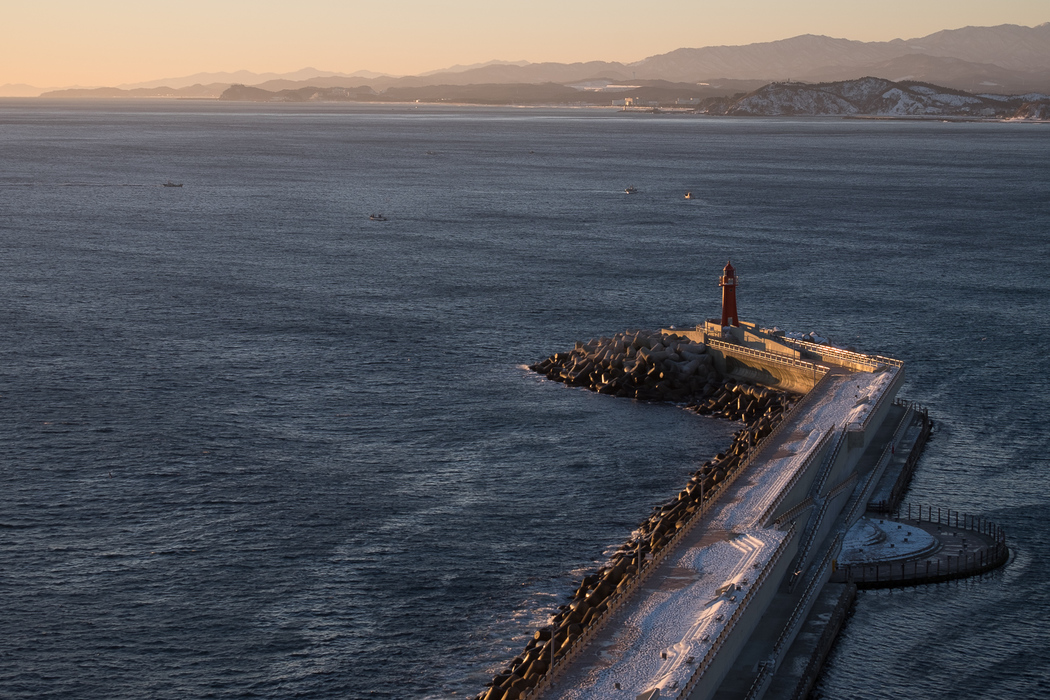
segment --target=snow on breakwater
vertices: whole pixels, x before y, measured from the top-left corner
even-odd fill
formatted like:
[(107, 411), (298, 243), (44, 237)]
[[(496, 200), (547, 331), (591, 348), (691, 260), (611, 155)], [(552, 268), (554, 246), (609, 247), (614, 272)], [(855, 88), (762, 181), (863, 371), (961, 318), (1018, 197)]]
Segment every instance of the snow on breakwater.
[(623, 595), (642, 579), (646, 571), (669, 547), (676, 536), (700, 513), (703, 503), (722, 492), (719, 487), (742, 463), (753, 448), (776, 427), (787, 411), (800, 398), (796, 395), (723, 379), (714, 368), (704, 344), (654, 331), (636, 331), (576, 344), (572, 352), (555, 354), (530, 368), (555, 380), (608, 394), (653, 400), (675, 401), (700, 414), (745, 422), (745, 427), (735, 433), (731, 447), (713, 457), (691, 474), (688, 484), (673, 498), (655, 507), (652, 512), (599, 570), (584, 577), (570, 600), (552, 618), (550, 626), (537, 631), (520, 655), (492, 679), (478, 700), (515, 700), (526, 696), (550, 674), (552, 661), (556, 667), (585, 635), (594, 631)]

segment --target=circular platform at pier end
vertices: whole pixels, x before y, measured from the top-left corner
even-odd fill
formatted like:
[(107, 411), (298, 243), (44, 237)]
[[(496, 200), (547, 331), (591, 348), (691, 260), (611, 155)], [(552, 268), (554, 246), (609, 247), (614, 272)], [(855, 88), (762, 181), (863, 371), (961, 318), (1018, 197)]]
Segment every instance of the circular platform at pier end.
[(934, 510), (931, 518), (892, 518), (870, 514), (857, 522), (845, 536), (832, 581), (855, 583), (860, 588), (901, 587), (933, 583), (980, 574), (1002, 565), (1009, 555), (1002, 530), (992, 523), (946, 511), (942, 513)]
[(841, 565), (854, 565), (884, 563), (914, 559), (933, 554), (943, 546), (939, 538), (920, 527), (916, 527), (894, 520), (887, 520), (883, 517), (863, 517), (849, 530), (843, 540), (842, 549), (837, 561)]

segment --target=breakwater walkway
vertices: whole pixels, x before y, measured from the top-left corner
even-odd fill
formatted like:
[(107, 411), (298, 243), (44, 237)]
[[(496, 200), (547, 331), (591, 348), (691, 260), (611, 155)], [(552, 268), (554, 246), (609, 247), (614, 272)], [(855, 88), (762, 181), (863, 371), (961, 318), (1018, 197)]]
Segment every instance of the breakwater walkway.
[(631, 697), (659, 688), (662, 697), (690, 697), (699, 684), (716, 686), (743, 643), (757, 626), (795, 556), (802, 540), (802, 528), (790, 523), (774, 523), (775, 516), (791, 505), (784, 495), (806, 493), (834, 439), (845, 440), (837, 426), (858, 425), (882, 405), (882, 396), (897, 385), (896, 368), (877, 373), (830, 372), (785, 422), (778, 438), (762, 450), (705, 516), (704, 521), (685, 535), (633, 595), (629, 603), (612, 612), (604, 627), (532, 696), (578, 700), (586, 698)]

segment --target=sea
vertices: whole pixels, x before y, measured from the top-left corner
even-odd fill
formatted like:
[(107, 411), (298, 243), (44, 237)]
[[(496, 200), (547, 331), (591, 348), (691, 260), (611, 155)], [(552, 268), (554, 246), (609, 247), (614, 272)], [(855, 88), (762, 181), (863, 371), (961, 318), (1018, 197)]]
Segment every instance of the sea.
[(927, 407), (936, 427), (905, 501), (980, 515), (1005, 527), (1012, 554), (1007, 566), (976, 579), (861, 594), (814, 692), (824, 699), (1050, 698), (1050, 124), (794, 118), (722, 118), (600, 109), (4, 99), (0, 108), (0, 696), (6, 699), (360, 698), (433, 700), (472, 697), (658, 504), (675, 494), (698, 465), (729, 444), (736, 426), (665, 405), (616, 398), (549, 382), (526, 366), (582, 341), (630, 329), (687, 328), (719, 314), (718, 276), (729, 259), (738, 272), (740, 317), (767, 327), (822, 334), (837, 344), (905, 360), (907, 379), (900, 396)]

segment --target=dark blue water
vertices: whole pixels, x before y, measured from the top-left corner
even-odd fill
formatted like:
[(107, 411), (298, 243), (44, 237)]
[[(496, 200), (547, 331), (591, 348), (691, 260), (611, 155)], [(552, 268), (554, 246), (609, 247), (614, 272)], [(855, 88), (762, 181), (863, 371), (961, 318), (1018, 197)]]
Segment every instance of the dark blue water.
[(78, 103), (0, 100), (0, 696), (7, 698), (461, 697), (476, 692), (571, 589), (701, 462), (726, 444), (733, 428), (676, 409), (601, 396), (544, 381), (521, 367), (580, 340), (628, 329), (695, 323), (718, 309), (717, 274), (730, 257), (741, 276), (741, 315), (759, 323), (809, 331), (907, 360), (906, 397), (927, 404), (938, 426), (909, 497), (986, 516), (1006, 526), (1016, 555), (1009, 567), (979, 580), (862, 596), (819, 688), (825, 698), (1038, 697), (1050, 683), (1048, 563), (1050, 416), (1050, 132), (1041, 125), (666, 118), (601, 111), (225, 105), (202, 102)]

